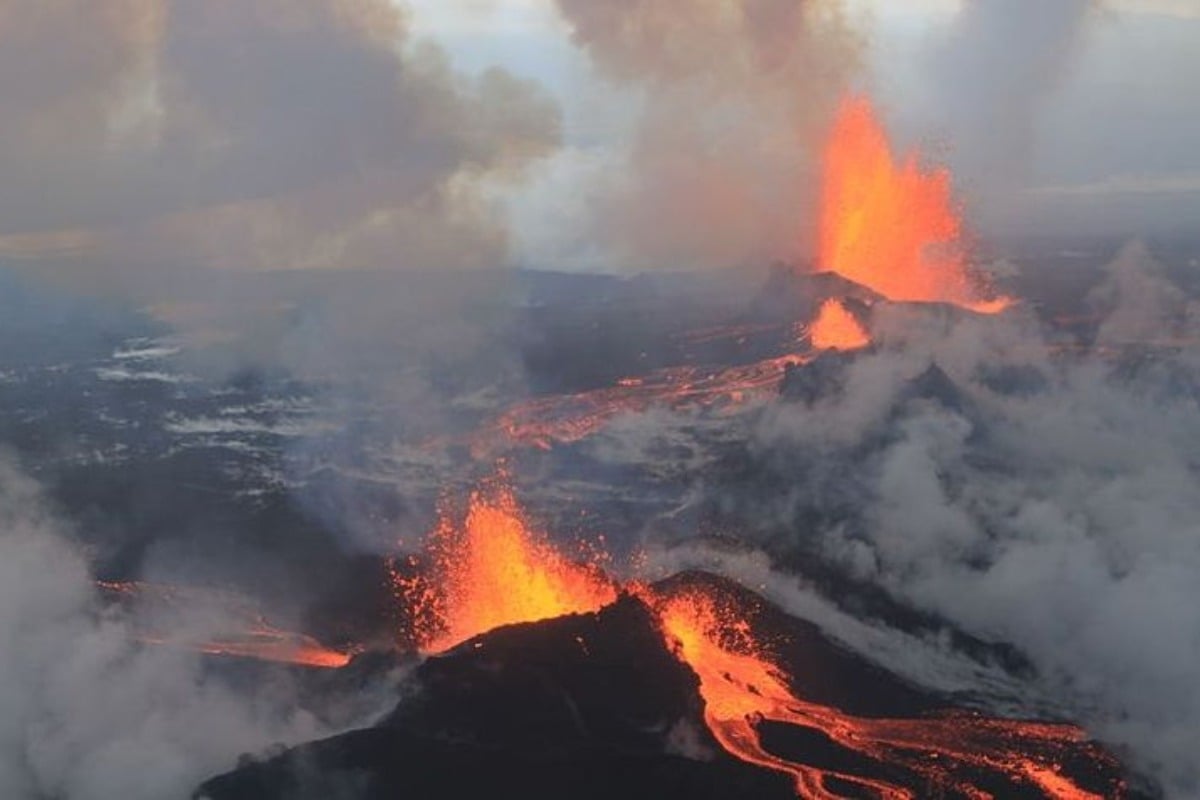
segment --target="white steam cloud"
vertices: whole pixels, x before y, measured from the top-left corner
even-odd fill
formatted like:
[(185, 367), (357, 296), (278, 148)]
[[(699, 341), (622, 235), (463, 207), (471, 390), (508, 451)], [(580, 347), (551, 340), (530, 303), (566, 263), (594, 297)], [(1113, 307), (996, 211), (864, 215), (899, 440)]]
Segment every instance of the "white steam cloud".
[(147, 277), (169, 287), (182, 267), (478, 267), (504, 260), (507, 231), (486, 200), (486, 185), (515, 177), (526, 164), (556, 146), (559, 109), (538, 88), (497, 69), (472, 79), (456, 74), (436, 47), (411, 43), (403, 14), (391, 0), (251, 0), (226, 5), (190, 0), (116, 0), (112, 3), (0, 1), (0, 103), (7, 110), (0, 141), (0, 254), (28, 258), (40, 272), (64, 270), (71, 279), (110, 289), (113, 276), (132, 272), (131, 286), (144, 292)]
[[(1129, 748), (1136, 766), (1161, 779), (1173, 797), (1192, 797), (1200, 786), (1193, 745), (1200, 737), (1200, 499), (1196, 491), (1200, 446), (1200, 365), (1191, 353), (1129, 351), (1122, 357), (1055, 358), (1032, 318), (950, 319), (921, 310), (896, 308), (876, 322), (880, 348), (849, 365), (843, 388), (812, 404), (781, 405), (767, 412), (758, 427), (756, 448), (764, 462), (795, 478), (793, 494), (777, 504), (786, 519), (798, 508), (820, 511), (835, 483), (852, 497), (853, 519), (797, 532), (796, 546), (814, 548), (846, 571), (987, 640), (1012, 643), (1031, 658), (1052, 694), (1070, 699), (1076, 715), (1107, 740)], [(1092, 297), (1106, 316), (1099, 329), (1110, 344), (1150, 331), (1160, 337), (1187, 324), (1180, 297), (1140, 245), (1123, 250)], [(911, 381), (934, 363), (958, 389), (912, 392)]]
[(43, 501), (36, 485), (6, 461), (0, 462), (0, 795), (9, 800), (113, 800), (165, 800), (188, 797), (201, 781), (235, 765), (240, 754), (257, 753), (274, 744), (294, 744), (330, 732), (324, 723), (299, 707), (290, 685), (259, 686), (257, 692), (235, 690), (206, 671), (199, 656), (168, 648), (145, 648), (135, 643), (128, 621), (100, 610), (85, 560)]

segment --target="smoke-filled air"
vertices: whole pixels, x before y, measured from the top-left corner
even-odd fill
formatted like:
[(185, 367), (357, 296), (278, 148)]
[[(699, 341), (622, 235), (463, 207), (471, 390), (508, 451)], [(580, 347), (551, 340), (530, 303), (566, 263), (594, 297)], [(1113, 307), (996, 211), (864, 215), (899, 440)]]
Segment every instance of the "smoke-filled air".
[(0, 778), (4, 800), (737, 799), (1190, 800), (1200, 789), (1200, 149), (1200, 3), (1190, 0), (246, 0), (0, 0)]

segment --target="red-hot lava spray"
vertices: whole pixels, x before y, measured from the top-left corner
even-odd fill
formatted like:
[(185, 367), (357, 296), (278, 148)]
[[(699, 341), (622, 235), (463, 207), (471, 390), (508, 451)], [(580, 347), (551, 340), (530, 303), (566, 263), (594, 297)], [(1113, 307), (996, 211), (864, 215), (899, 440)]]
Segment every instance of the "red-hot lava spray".
[(862, 325), (846, 308), (842, 302), (836, 299), (830, 299), (824, 302), (809, 330), (811, 345), (817, 349), (854, 350), (869, 346), (871, 342), (871, 338)]
[(441, 651), (472, 637), (504, 625), (538, 621), (574, 613), (593, 612), (617, 599), (616, 587), (597, 566), (568, 560), (541, 535), (529, 529), (510, 489), (498, 483), (483, 491), (473, 492), (464, 523), (459, 527), (446, 512), (427, 543), (428, 569), (411, 578), (395, 577), (396, 589), (411, 615), (418, 645), (429, 652)]
[(944, 168), (924, 169), (916, 153), (897, 159), (870, 100), (860, 96), (843, 101), (824, 154), (819, 231), (819, 266), (872, 289), (891, 300), (909, 302), (940, 302), (958, 305), (982, 313), (996, 313), (1011, 304), (1007, 298), (989, 299), (967, 270), (960, 217), (952, 198), (950, 173)]

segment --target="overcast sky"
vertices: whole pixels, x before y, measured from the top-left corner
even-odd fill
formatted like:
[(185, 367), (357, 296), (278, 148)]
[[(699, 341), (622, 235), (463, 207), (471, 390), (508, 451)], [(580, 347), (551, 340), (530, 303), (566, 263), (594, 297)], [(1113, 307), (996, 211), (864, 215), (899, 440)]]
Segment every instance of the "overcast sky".
[[(848, 0), (847, 6), (868, 38), (869, 86), (902, 141), (924, 145), (957, 168), (960, 192), (985, 232), (1154, 234), (1200, 231), (1200, 95), (1194, 76), (1200, 75), (1200, 0), (1110, 0), (1090, 13), (1060, 70), (1028, 110), (1030, 131), (1019, 190), (1000, 194), (975, 168), (979, 156), (965, 117), (975, 115), (977, 126), (1010, 124), (976, 112), (987, 103), (986, 93), (968, 85), (976, 94), (954, 117), (944, 107), (958, 77), (955, 55), (937, 61), (963, 16), (962, 0)], [(565, 108), (567, 143), (593, 153), (615, 146), (629, 133), (630, 99), (597, 76), (585, 56), (570, 43), (570, 29), (559, 16), (554, 0), (408, 0), (416, 30), (445, 44), (460, 65), (473, 70), (499, 64), (548, 85)], [(996, 60), (995, 70), (1021, 69), (1023, 39), (1038, 36), (1037, 12), (1028, 14), (1028, 30), (1011, 30), (1011, 61)], [(1069, 0), (1049, 0), (1047, 8)], [(547, 212), (541, 204), (530, 216)], [(568, 179), (558, 172), (557, 187)]]
[(1196, 231), (1200, 210), (1200, 0), (574, 0), (241, 0), (233, 4), (188, 0), (0, 0), (0, 258), (108, 286), (119, 271), (137, 288), (153, 277), (173, 286), (196, 264), (235, 268), (325, 267), (464, 268), (501, 264), (607, 269), (736, 266), (804, 255), (810, 245), (819, 152), (839, 97), (852, 90), (872, 94), (900, 145), (949, 163), (971, 227), (985, 235), (1100, 233), (1121, 236)]

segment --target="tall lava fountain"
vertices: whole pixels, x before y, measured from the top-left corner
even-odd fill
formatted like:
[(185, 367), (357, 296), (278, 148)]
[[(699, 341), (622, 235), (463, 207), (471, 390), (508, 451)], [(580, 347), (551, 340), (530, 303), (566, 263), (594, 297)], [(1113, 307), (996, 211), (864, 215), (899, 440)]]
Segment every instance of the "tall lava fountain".
[(1011, 301), (989, 297), (967, 270), (961, 218), (953, 202), (950, 172), (943, 168), (926, 169), (915, 152), (898, 159), (870, 100), (859, 96), (844, 100), (826, 146), (819, 227), (819, 266), (899, 302), (947, 302), (986, 314), (1003, 310)]

